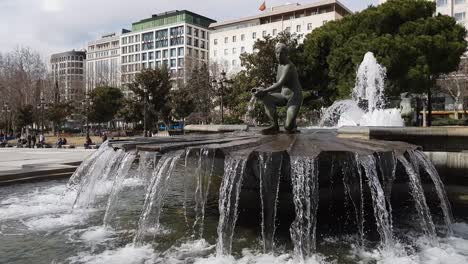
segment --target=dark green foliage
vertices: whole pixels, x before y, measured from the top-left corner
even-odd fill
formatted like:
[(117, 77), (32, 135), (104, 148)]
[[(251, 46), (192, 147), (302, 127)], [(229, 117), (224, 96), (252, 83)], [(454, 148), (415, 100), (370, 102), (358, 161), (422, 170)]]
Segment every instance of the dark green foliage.
[(60, 102), (58, 101), (48, 106), (47, 115), (47, 119), (54, 123), (54, 127), (59, 127), (65, 122), (66, 118), (70, 116), (74, 111), (75, 110), (72, 103), (68, 102)]
[(34, 120), (34, 107), (31, 105), (26, 105), (18, 108), (18, 110), (15, 122), (17, 127), (21, 129), (22, 128), (26, 127), (33, 124)]
[(120, 89), (112, 87), (105, 86), (103, 87), (97, 87), (91, 92), (90, 96), (92, 103), (89, 114), (89, 119), (91, 122), (102, 123), (112, 121), (119, 110), (122, 106), (123, 99), (123, 95)]
[[(169, 93), (172, 86), (168, 69), (165, 67), (162, 68), (152, 69), (146, 69), (142, 71), (135, 76), (135, 81), (129, 85), (129, 89), (135, 94), (135, 101), (131, 102), (132, 105), (127, 107), (129, 110), (134, 109), (135, 111), (139, 104), (141, 107), (141, 113), (143, 113), (143, 104), (145, 96), (147, 101), (147, 123), (149, 128), (155, 127), (158, 122), (159, 118), (163, 120), (167, 123), (169, 122), (170, 111), (169, 100)], [(143, 122), (143, 114), (141, 114), (141, 119)], [(140, 115), (134, 115), (134, 119)], [(147, 93), (143, 92), (146, 88)], [(127, 115), (129, 118), (131, 115)]]
[(435, 9), (435, 2), (420, 0), (390, 0), (377, 7), (371, 7), (363, 11), (329, 23), (315, 30), (307, 36), (304, 44), (307, 69), (311, 78), (312, 88), (320, 91), (325, 97), (329, 103), (338, 98), (348, 97), (354, 85), (356, 69), (367, 51), (373, 52), (379, 62), (387, 68), (387, 89), (388, 95), (398, 95), (402, 92), (411, 92), (418, 93), (425, 92), (434, 87), (435, 79), (441, 74), (456, 70), (460, 61), (460, 57), (466, 49), (465, 30), (462, 26), (458, 25), (453, 18), (441, 15), (433, 16)]

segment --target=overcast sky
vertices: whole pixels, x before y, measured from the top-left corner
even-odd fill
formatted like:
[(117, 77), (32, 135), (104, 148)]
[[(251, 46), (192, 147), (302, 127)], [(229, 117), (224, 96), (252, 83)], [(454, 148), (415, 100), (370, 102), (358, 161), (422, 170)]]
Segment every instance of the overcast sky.
[[(19, 46), (30, 47), (40, 52), (45, 60), (52, 53), (75, 49), (84, 49), (88, 41), (93, 40), (106, 33), (117, 31), (122, 28), (131, 28), (131, 23), (158, 13), (173, 10), (181, 10), (185, 9), (211, 18), (220, 21), (261, 13), (258, 8), (264, 0), (136, 0), (5, 0), (0, 0), (0, 52), (10, 51)], [(378, 0), (341, 0), (341, 2), (354, 11), (359, 11), (371, 4), (376, 4)], [(275, 6), (289, 2), (310, 3), (317, 0), (294, 1), (288, 0), (266, 0), (267, 7)]]

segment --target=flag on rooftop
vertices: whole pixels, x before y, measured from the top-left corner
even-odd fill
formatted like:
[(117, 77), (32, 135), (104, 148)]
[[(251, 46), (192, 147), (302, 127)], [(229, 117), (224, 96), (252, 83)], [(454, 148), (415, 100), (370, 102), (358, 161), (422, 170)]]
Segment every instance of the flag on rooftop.
[(265, 11), (266, 9), (266, 2), (265, 0), (259, 8), (260, 11)]

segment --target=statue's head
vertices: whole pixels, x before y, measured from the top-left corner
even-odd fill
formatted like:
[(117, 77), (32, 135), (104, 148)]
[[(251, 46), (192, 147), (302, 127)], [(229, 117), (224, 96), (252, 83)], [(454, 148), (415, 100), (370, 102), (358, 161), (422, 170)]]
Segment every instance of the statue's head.
[(280, 64), (282, 64), (287, 63), (288, 59), (288, 49), (285, 43), (277, 43), (275, 47), (275, 50), (276, 58)]

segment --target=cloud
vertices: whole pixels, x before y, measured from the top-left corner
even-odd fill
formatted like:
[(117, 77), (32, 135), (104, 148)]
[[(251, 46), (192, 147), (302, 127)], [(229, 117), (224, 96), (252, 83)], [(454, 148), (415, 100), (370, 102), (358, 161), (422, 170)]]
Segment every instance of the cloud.
[[(263, 0), (234, 0), (230, 1), (208, 0), (197, 1), (189, 0), (134, 0), (130, 1), (98, 0), (0, 0), (0, 51), (3, 52), (11, 50), (18, 46), (27, 46), (38, 51), (47, 59), (52, 53), (85, 48), (87, 42), (97, 39), (100, 35), (111, 32), (118, 31), (122, 28), (131, 28), (131, 23), (148, 17), (153, 14), (173, 10), (181, 10), (186, 9), (214, 19), (220, 21), (258, 14), (258, 8)], [(340, 0), (353, 10), (360, 10), (370, 4), (375, 4), (377, 0)], [(285, 0), (267, 0), (267, 6), (273, 6), (285, 3)], [(309, 3), (315, 0), (307, 0), (300, 3)]]

